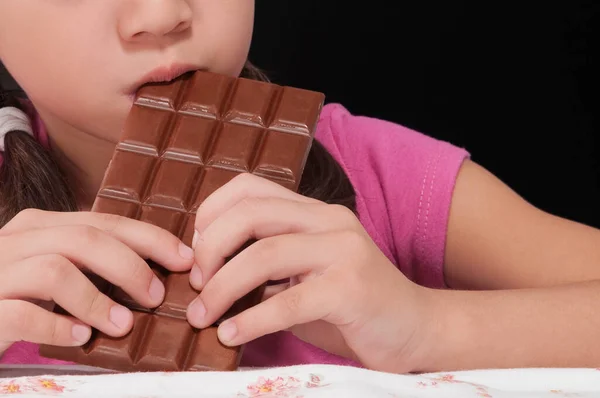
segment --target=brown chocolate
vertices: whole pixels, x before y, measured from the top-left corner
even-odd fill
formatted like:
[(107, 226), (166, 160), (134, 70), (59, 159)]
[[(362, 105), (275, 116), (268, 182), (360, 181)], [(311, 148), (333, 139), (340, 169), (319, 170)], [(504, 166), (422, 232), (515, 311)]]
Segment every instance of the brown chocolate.
[[(191, 245), (196, 210), (209, 195), (237, 175), (247, 172), (264, 177), (294, 191), (298, 188), (324, 99), (321, 93), (239, 78), (235, 78), (204, 72), (195, 72), (183, 76), (171, 83), (148, 85), (139, 91), (93, 207), (92, 211), (120, 215), (152, 223), (168, 230), (182, 239), (185, 244)], [(121, 290), (96, 277), (92, 278), (100, 290), (132, 310), (135, 318), (134, 327), (126, 337), (114, 338), (95, 330), (89, 342), (82, 347), (59, 347), (43, 345), (40, 352), (42, 356), (120, 371), (235, 370), (239, 364), (243, 347), (226, 347), (218, 341), (216, 325), (200, 330), (192, 327), (186, 320), (186, 307), (199, 294), (189, 285), (189, 273), (171, 273), (149, 260), (149, 265), (165, 284), (166, 297), (157, 309), (142, 308)], [(224, 317), (228, 317), (258, 303), (264, 290), (263, 285), (236, 302)], [(58, 306), (55, 311), (64, 312)]]

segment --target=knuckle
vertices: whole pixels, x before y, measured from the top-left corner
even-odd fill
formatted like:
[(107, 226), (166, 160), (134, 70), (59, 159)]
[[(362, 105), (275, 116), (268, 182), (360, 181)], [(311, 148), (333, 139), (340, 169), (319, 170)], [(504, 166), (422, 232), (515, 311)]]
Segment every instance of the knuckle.
[(160, 227), (156, 226), (152, 224), (147, 224), (139, 226), (142, 228), (148, 228), (148, 233), (142, 235), (149, 237), (145, 242), (140, 242), (146, 251), (153, 257), (157, 251), (164, 247), (166, 242), (171, 242), (172, 237), (170, 233)]
[(118, 215), (107, 213), (97, 213), (97, 217), (99, 218), (104, 230), (109, 233), (115, 231), (121, 222), (123, 217)]
[(260, 199), (253, 197), (244, 197), (239, 203), (240, 207), (251, 214), (259, 208), (261, 201)]
[(268, 209), (264, 205), (267, 199), (252, 197), (246, 197), (240, 201), (233, 211), (232, 218), (237, 220), (243, 226), (250, 229), (250, 232), (254, 232), (254, 229), (264, 213)]
[(246, 172), (238, 175), (231, 180), (230, 184), (235, 185), (235, 190), (240, 197), (250, 197), (253, 193), (257, 191), (257, 187), (264, 186), (265, 179), (248, 172)]
[(329, 204), (329, 208), (336, 222), (340, 225), (349, 227), (354, 225), (356, 217), (352, 211), (348, 207), (338, 204)]
[(97, 289), (94, 287), (89, 289), (89, 293), (86, 294), (86, 297), (81, 298), (85, 305), (84, 309), (84, 313), (92, 318), (98, 315), (103, 315), (105, 311), (105, 305), (104, 295)]
[(280, 295), (283, 307), (285, 311), (291, 314), (297, 313), (301, 309), (302, 303), (302, 298), (300, 294), (291, 290), (289, 290), (284, 293)]
[(179, 240), (175, 234), (166, 229), (156, 226), (149, 226), (154, 229), (154, 235), (153, 233), (154, 238), (153, 247), (159, 247), (165, 244), (165, 243), (174, 244), (178, 243)]
[(238, 184), (243, 185), (250, 184), (255, 181), (257, 177), (255, 175), (245, 172), (247, 173), (241, 173), (234, 177), (231, 181), (232, 184)]
[(148, 265), (141, 259), (137, 259), (137, 261), (133, 261), (129, 263), (130, 265), (128, 266), (129, 270), (126, 274), (127, 275), (125, 279), (126, 283), (130, 283), (130, 281), (137, 284), (141, 281), (148, 285), (150, 284), (151, 278), (153, 274)]
[(72, 264), (65, 258), (60, 255), (56, 254), (49, 254), (41, 257), (40, 261), (40, 265), (46, 275), (47, 280), (50, 285), (54, 285), (62, 283), (68, 279), (68, 274), (70, 273)]
[(261, 239), (250, 246), (248, 250), (252, 252), (253, 262), (256, 262), (257, 264), (264, 265), (271, 263), (273, 258), (276, 257), (276, 253), (278, 248), (277, 240), (269, 238)]
[(38, 209), (33, 208), (29, 208), (20, 211), (16, 216), (15, 215), (9, 224), (28, 224), (34, 220), (38, 220), (42, 215), (43, 211)]
[(56, 316), (52, 316), (48, 318), (48, 321), (47, 330), (49, 330), (49, 334), (48, 339), (49, 337), (50, 344), (54, 344), (59, 343), (62, 339), (63, 341), (60, 331), (59, 318)]
[[(166, 248), (175, 247), (178, 239), (169, 231), (157, 225), (139, 221), (137, 225), (139, 233), (135, 236), (133, 236), (140, 248), (146, 252), (151, 257), (155, 257), (157, 253), (165, 250)], [(133, 265), (137, 265), (139, 258), (138, 261), (132, 261)]]
[(27, 208), (18, 213), (17, 217), (27, 220), (34, 220), (39, 218), (44, 212), (41, 210), (34, 208)]
[(11, 325), (10, 329), (12, 329), (10, 335), (19, 336), (24, 332), (30, 329), (30, 327), (33, 323), (33, 315), (31, 310), (31, 306), (27, 305), (27, 303), (22, 301), (4, 301), (2, 307), (3, 320), (6, 325)]
[(148, 239), (148, 244), (154, 246), (162, 246), (166, 242), (173, 243), (171, 242), (177, 241), (176, 235), (168, 230), (167, 228), (160, 225), (154, 223), (139, 221), (137, 221), (137, 225), (140, 229), (140, 230), (144, 229), (148, 232), (140, 235), (141, 236), (147, 236), (151, 239)]
[(82, 245), (87, 246), (92, 245), (98, 243), (98, 241), (102, 239), (102, 232), (98, 229), (90, 225), (82, 225), (76, 227), (74, 233), (76, 234), (77, 238)]

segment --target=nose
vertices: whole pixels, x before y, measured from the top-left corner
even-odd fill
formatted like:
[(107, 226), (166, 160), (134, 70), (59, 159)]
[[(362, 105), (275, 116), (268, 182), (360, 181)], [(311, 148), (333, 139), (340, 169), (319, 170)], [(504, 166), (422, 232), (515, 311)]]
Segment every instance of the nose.
[(170, 35), (183, 32), (189, 29), (191, 25), (193, 13), (187, 1), (188, 0), (129, 0), (122, 3), (123, 8), (118, 23), (118, 27), (119, 33), (123, 40), (128, 41), (140, 41), (158, 39)]

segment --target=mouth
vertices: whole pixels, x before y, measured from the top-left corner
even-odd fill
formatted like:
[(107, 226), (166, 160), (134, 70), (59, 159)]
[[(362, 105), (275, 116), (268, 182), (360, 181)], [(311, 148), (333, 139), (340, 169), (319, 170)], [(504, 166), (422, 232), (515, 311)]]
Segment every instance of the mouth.
[(169, 82), (189, 72), (203, 69), (196, 66), (187, 64), (172, 64), (174, 65), (158, 67), (145, 75), (130, 87), (128, 91), (128, 95), (133, 98), (139, 90), (142, 87), (147, 84), (156, 83), (164, 83)]

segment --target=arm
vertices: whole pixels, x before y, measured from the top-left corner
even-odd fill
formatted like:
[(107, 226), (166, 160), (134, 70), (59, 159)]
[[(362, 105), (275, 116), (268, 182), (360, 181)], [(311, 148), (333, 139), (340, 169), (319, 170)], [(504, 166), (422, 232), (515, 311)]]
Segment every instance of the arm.
[(466, 161), (458, 176), (452, 201), (448, 229), (445, 264), (446, 283), (452, 288), (465, 289), (496, 289), (549, 286), (580, 281), (600, 280), (600, 231), (593, 228), (548, 214), (530, 205), (490, 173), (471, 161)]
[(520, 367), (596, 367), (600, 365), (600, 346), (597, 342), (600, 335), (600, 232), (595, 229), (549, 215), (528, 204), (493, 176), (472, 162), (466, 162), (459, 175), (453, 198), (448, 229), (445, 272), (448, 285), (456, 290), (430, 290), (427, 296), (434, 315), (429, 347), (419, 370)]

